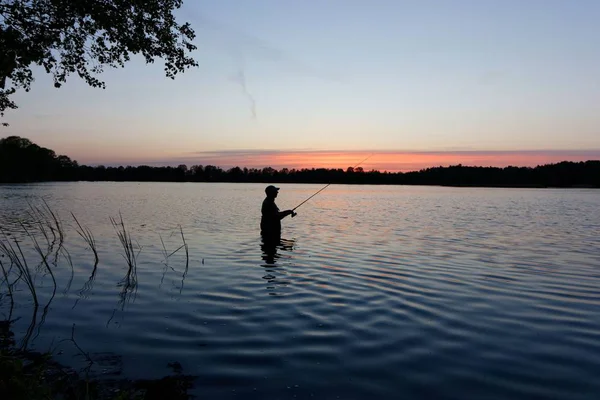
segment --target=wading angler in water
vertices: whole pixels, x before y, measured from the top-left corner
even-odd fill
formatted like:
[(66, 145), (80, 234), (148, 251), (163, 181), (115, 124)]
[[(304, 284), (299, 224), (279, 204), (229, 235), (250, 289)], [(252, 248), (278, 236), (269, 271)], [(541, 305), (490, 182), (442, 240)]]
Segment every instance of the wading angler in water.
[(278, 194), (279, 188), (272, 185), (268, 185), (265, 190), (266, 196), (262, 204), (262, 214), (260, 227), (263, 239), (272, 240), (278, 240), (281, 235), (281, 220), (290, 214), (293, 217), (297, 214), (292, 210), (279, 211), (279, 209), (275, 203), (275, 199)]

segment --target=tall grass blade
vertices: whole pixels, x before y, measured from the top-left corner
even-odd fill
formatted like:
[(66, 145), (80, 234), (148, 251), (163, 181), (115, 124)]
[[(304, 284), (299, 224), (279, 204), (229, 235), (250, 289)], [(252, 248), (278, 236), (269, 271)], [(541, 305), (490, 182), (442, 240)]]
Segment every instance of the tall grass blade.
[(71, 256), (67, 249), (63, 246), (61, 249), (70, 266), (71, 269), (71, 273), (70, 278), (63, 292), (65, 296), (69, 291), (71, 287), (73, 279), (74, 279), (74, 267)]
[(95, 239), (91, 231), (87, 227), (83, 227), (73, 213), (71, 211), (71, 214), (77, 225), (76, 231), (82, 238), (90, 248), (94, 254), (95, 260), (94, 268), (96, 267), (99, 261), (98, 253), (97, 251)]
[(16, 266), (19, 271), (19, 279), (24, 281), (30, 291), (35, 307), (39, 305), (34, 281), (30, 270), (19, 244), (18, 240), (14, 237), (13, 240), (15, 245), (12, 244), (6, 232), (0, 227), (0, 231), (4, 236), (5, 240), (0, 240), (0, 252), (7, 256), (11, 262), (11, 264)]
[(189, 256), (188, 247), (186, 242), (185, 239), (181, 225), (180, 226), (180, 231), (183, 243), (183, 245), (185, 248), (186, 258), (186, 262), (181, 284), (180, 291), (181, 295), (182, 291), (186, 275), (187, 275), (189, 264)]
[(12, 314), (14, 307), (13, 286), (12, 288), (13, 285), (11, 284), (9, 279), (10, 269), (7, 271), (4, 265), (0, 259), (0, 267), (2, 270), (4, 281), (7, 285), (8, 295), (10, 299), (10, 306), (9, 315), (7, 319), (7, 321), (11, 321), (12, 319)]
[[(119, 303), (123, 309), (125, 305), (137, 292), (137, 262), (132, 240), (130, 234), (127, 232), (121, 213), (119, 213), (120, 220), (118, 221), (111, 217), (110, 218), (112, 224), (116, 232), (124, 251), (123, 257), (125, 258), (128, 266), (128, 270), (124, 279), (120, 282), (120, 286), (122, 286)], [(141, 252), (141, 246), (138, 245)]]

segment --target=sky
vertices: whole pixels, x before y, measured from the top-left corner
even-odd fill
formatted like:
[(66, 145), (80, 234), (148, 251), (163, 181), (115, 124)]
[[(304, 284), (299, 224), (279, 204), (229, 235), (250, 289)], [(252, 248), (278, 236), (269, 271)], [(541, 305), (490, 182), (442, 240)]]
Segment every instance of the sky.
[(253, 0), (185, 1), (176, 14), (180, 21), (189, 21), (197, 34), (194, 56), (200, 65), (171, 80), (165, 77), (161, 61), (148, 65), (136, 56), (124, 68), (106, 70), (101, 77), (107, 84), (106, 90), (92, 88), (73, 75), (61, 89), (53, 89), (51, 77), (36, 68), (32, 91), (14, 96), (20, 108), (5, 114), (10, 127), (1, 129), (0, 136), (19, 135), (87, 165), (203, 165), (282, 168), (325, 167), (346, 168), (373, 154), (362, 168), (404, 172), (438, 165), (530, 166), (566, 160), (600, 159), (600, 28), (600, 0), (410, 0), (315, 0), (309, 1)]

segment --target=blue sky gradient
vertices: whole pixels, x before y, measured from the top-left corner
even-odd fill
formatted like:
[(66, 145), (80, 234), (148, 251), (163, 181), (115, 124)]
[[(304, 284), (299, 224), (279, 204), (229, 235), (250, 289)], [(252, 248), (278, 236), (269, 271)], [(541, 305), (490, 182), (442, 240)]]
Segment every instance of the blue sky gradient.
[(177, 15), (191, 23), (197, 34), (195, 57), (201, 65), (172, 80), (165, 78), (161, 62), (149, 66), (137, 57), (123, 69), (108, 70), (101, 76), (107, 82), (107, 90), (91, 89), (74, 75), (62, 89), (53, 89), (50, 77), (38, 70), (32, 92), (15, 95), (20, 108), (5, 115), (11, 126), (2, 133), (23, 136), (84, 163), (176, 163), (183, 158), (189, 163), (205, 164), (201, 154), (212, 153), (211, 163), (219, 165), (214, 152), (223, 152), (229, 162), (242, 166), (250, 159), (231, 160), (230, 154), (250, 152), (348, 151), (447, 152), (460, 156), (461, 152), (497, 152), (582, 150), (600, 155), (600, 29), (600, 2), (589, 0), (551, 0), (339, 1), (187, 1)]

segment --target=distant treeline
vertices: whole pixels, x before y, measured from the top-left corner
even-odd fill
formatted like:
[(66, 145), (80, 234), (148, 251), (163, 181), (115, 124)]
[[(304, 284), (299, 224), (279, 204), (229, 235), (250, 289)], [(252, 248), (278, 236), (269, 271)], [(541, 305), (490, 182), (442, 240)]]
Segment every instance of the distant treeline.
[(333, 169), (318, 168), (304, 169), (243, 168), (237, 167), (225, 170), (213, 165), (201, 165), (170, 167), (133, 166), (121, 167), (88, 166), (80, 165), (65, 155), (56, 155), (54, 151), (39, 146), (24, 138), (12, 136), (0, 140), (0, 182), (5, 183), (52, 181), (151, 181), (174, 182), (251, 182), (274, 183), (315, 183), (370, 184), (427, 185), (509, 187), (593, 187), (600, 188), (600, 160), (581, 162), (563, 162), (534, 167), (471, 167), (459, 165), (447, 167), (435, 167), (413, 172), (401, 173), (380, 172), (375, 170), (365, 171), (361, 168)]

